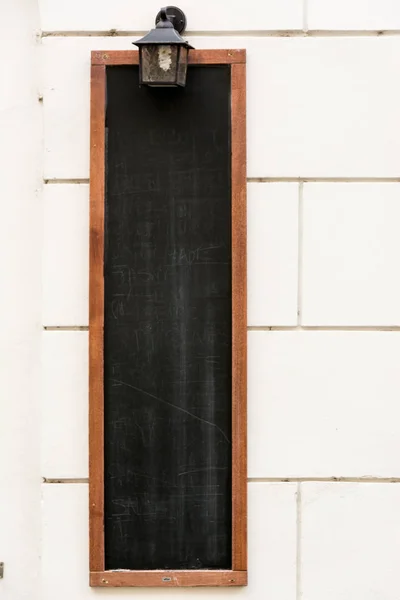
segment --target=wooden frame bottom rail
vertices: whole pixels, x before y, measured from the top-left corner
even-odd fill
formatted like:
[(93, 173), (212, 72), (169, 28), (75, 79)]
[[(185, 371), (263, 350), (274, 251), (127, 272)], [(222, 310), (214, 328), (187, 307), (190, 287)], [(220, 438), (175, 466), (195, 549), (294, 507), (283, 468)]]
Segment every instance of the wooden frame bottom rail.
[(210, 586), (243, 586), (247, 585), (247, 571), (213, 570), (175, 570), (122, 571), (99, 571), (90, 573), (90, 586), (95, 587), (181, 587), (187, 586), (189, 587)]

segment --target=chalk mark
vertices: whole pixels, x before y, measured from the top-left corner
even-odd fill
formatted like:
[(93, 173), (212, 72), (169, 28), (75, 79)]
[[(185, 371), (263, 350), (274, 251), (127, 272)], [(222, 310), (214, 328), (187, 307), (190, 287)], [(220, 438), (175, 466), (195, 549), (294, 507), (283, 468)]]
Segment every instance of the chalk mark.
[(160, 402), (161, 403), (174, 408), (201, 422), (205, 423), (211, 426), (216, 428), (222, 435), (228, 443), (232, 443), (230, 441), (222, 429), (215, 424), (200, 417), (199, 417), (184, 409), (160, 398), (146, 391), (136, 387), (126, 382), (111, 378), (109, 379), (116, 384), (123, 385), (150, 397)]
[(179, 473), (178, 474), (179, 477), (182, 476), (190, 474), (198, 473), (199, 472), (203, 472), (211, 470), (227, 470), (227, 467), (206, 467), (204, 468), (200, 468), (192, 470), (186, 471)]

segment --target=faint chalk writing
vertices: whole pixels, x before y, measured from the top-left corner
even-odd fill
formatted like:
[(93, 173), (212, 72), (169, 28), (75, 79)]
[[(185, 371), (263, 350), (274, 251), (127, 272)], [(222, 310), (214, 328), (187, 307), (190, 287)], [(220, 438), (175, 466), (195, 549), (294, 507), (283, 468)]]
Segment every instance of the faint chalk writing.
[(158, 397), (146, 391), (136, 387), (126, 382), (120, 380), (112, 379), (109, 380), (118, 385), (123, 385), (150, 397), (164, 404), (172, 407), (179, 411), (180, 411), (199, 421), (207, 424), (211, 426), (216, 428), (222, 435), (229, 444), (230, 441), (222, 429), (215, 424), (202, 418), (197, 416), (186, 410), (169, 402)]

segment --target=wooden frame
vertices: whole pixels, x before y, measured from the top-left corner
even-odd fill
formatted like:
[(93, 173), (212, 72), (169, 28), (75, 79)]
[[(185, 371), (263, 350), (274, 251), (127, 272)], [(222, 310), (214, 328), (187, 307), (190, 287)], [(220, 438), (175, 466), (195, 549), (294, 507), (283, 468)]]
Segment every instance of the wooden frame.
[(104, 526), (104, 398), (103, 377), (104, 285), (103, 270), (104, 254), (105, 130), (106, 65), (138, 65), (138, 51), (92, 51), (91, 72), (90, 206), (90, 266), (89, 289), (89, 506), (90, 536), (90, 585), (107, 587), (136, 586), (242, 586), (247, 584), (247, 439), (246, 394), (247, 390), (246, 273), (246, 113), (245, 50), (192, 50), (189, 54), (189, 65), (231, 65), (231, 140), (232, 162), (232, 570), (105, 571)]

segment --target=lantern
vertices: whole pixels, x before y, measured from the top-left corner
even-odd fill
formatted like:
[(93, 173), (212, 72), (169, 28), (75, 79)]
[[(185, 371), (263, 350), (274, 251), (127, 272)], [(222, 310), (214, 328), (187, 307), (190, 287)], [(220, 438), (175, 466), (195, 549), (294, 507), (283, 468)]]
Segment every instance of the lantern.
[[(139, 84), (155, 87), (170, 87), (185, 86), (188, 60), (188, 51), (193, 47), (180, 36), (180, 32), (184, 29), (186, 22), (183, 12), (173, 7), (162, 8), (157, 18), (156, 28), (151, 30), (147, 35), (133, 43), (139, 48)], [(172, 11), (171, 17), (166, 13)]]

